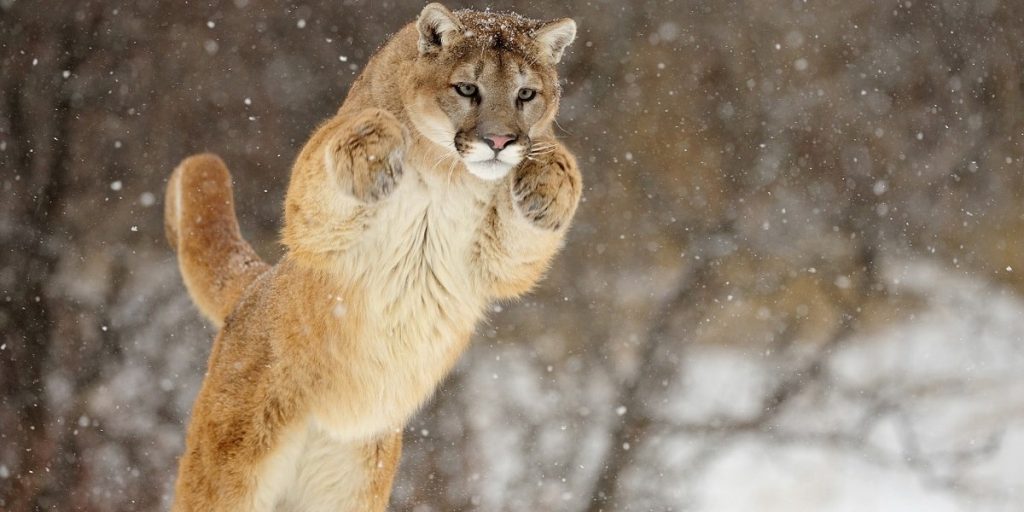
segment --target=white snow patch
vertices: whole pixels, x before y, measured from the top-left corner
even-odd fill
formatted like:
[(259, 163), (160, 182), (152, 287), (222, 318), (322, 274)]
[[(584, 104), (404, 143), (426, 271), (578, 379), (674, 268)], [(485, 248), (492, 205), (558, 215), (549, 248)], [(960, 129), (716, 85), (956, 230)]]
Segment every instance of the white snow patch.
[(858, 454), (830, 447), (767, 444), (762, 440), (752, 438), (741, 441), (728, 449), (712, 463), (696, 486), (696, 511), (735, 512), (759, 511), (812, 512), (903, 512), (913, 510), (926, 510), (930, 512), (961, 512), (954, 496), (942, 490), (931, 488), (915, 476), (899, 469), (870, 463)]

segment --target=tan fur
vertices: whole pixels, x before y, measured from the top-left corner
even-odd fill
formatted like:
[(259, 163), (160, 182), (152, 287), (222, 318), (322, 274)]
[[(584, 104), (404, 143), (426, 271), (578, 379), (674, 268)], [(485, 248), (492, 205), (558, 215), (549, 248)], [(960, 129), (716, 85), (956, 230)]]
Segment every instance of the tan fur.
[[(186, 286), (200, 310), (219, 327), (250, 282), (269, 268), (241, 236), (235, 214), (230, 178), (224, 163), (214, 155), (204, 154), (188, 158), (175, 170), (169, 181), (165, 206), (165, 229), (169, 243), (177, 251), (179, 263)], [(181, 215), (186, 208), (189, 215)]]
[[(176, 486), (174, 511), (258, 511), (385, 510), (400, 453), (401, 429), (458, 359), (490, 300), (522, 294), (538, 281), (561, 245), (583, 188), (574, 157), (552, 136), (551, 123), (557, 110), (558, 90), (554, 66), (576, 29), (567, 19), (546, 25), (512, 15), (450, 11), (431, 3), (416, 24), (405, 27), (371, 61), (336, 116), (319, 127), (296, 159), (286, 200), (283, 239), (288, 253), (272, 268), (261, 262), (240, 236), (234, 215), (228, 171), (217, 157), (205, 155), (185, 159), (168, 183), (166, 218), (168, 238), (177, 251), (186, 286), (201, 311), (222, 327), (215, 341), (203, 385), (195, 404)], [(495, 176), (485, 180), (467, 169), (469, 154), (458, 149), (457, 137), (472, 146), (484, 125), (522, 128), (520, 146), (506, 155), (515, 165), (485, 163)], [(468, 103), (453, 95), (450, 80), (469, 64), (487, 95)], [(514, 95), (529, 82), (539, 88), (536, 104), (515, 103)]]

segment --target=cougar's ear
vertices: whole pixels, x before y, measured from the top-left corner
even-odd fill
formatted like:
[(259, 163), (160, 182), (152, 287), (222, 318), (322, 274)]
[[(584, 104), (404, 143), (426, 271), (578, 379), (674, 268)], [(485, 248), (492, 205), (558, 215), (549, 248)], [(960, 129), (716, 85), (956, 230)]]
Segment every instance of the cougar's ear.
[(534, 37), (542, 49), (546, 51), (551, 63), (555, 64), (559, 62), (565, 50), (573, 41), (576, 35), (576, 25), (575, 21), (569, 18), (565, 18), (552, 21), (546, 23), (536, 30)]
[(421, 55), (438, 51), (452, 42), (457, 35), (461, 33), (462, 28), (458, 20), (451, 11), (439, 3), (431, 3), (426, 6), (418, 17), (417, 24), (419, 35), (419, 50)]

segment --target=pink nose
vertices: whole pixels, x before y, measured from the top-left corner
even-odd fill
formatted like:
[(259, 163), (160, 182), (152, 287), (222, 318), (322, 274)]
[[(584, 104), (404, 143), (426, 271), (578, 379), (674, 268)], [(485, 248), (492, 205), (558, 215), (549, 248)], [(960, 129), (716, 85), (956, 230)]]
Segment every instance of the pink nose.
[(513, 142), (518, 138), (514, 135), (499, 135), (489, 134), (482, 137), (488, 145), (490, 147), (496, 151), (500, 151), (509, 144)]

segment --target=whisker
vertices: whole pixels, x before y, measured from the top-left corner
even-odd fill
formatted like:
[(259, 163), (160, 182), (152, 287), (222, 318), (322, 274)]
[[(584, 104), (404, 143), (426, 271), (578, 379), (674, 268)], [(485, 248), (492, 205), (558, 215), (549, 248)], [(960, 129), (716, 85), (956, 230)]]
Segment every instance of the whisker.
[(458, 160), (453, 158), (452, 163), (452, 164), (449, 169), (448, 173), (447, 186), (446, 184), (447, 189), (450, 189), (451, 181), (454, 171), (458, 163)]
[(443, 153), (440, 159), (439, 158), (431, 168), (431, 172), (432, 171), (436, 170), (437, 166), (446, 159), (454, 157), (457, 154), (453, 153)]
[(557, 119), (553, 119), (554, 124), (561, 130), (565, 133), (571, 135), (573, 134), (571, 132), (567, 130), (558, 123)]

